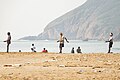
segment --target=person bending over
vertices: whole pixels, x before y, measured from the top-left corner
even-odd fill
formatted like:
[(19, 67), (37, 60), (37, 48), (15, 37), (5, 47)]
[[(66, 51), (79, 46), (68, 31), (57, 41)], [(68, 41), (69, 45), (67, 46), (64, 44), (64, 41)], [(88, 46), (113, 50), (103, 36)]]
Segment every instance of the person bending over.
[(36, 48), (33, 43), (31, 47), (32, 52), (36, 52), (36, 50), (35, 50)]

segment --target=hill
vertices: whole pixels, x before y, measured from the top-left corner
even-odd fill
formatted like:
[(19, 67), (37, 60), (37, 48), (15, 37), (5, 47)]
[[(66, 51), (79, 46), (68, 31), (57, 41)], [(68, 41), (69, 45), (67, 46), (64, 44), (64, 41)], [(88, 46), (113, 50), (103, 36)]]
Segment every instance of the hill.
[[(80, 39), (84, 40), (85, 39), (91, 39), (104, 40), (108, 39), (110, 31), (111, 32), (113, 32), (116, 39), (116, 40), (120, 40), (120, 37), (117, 37), (120, 33), (120, 0), (88, 0), (87, 2), (75, 9), (71, 11), (56, 19), (50, 23), (46, 26), (43, 33), (40, 33), (37, 37), (33, 38), (38, 40), (43, 39), (58, 39), (60, 31), (61, 32), (63, 32), (65, 36), (69, 39), (79, 40)], [(23, 38), (21, 39), (25, 39), (27, 38)]]

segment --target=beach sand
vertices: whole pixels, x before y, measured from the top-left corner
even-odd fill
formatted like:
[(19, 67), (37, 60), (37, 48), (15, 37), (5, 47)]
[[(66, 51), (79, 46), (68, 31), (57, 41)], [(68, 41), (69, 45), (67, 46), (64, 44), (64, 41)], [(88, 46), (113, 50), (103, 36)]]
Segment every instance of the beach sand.
[(120, 54), (118, 53), (111, 54), (103, 53), (99, 53), (81, 54), (67, 54), (69, 53), (64, 54), (54, 53), (44, 53), (36, 52), (38, 53), (23, 52), (19, 53), (15, 52), (7, 53), (0, 52), (0, 80), (120, 80)]

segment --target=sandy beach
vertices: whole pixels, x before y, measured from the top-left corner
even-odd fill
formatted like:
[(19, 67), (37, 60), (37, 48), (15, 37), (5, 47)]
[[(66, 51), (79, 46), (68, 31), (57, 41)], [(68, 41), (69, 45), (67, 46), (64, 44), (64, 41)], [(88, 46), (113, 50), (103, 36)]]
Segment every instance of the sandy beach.
[(120, 54), (118, 53), (111, 54), (103, 53), (99, 53), (81, 54), (70, 54), (48, 53), (44, 53), (36, 52), (38, 53), (23, 52), (19, 53), (15, 52), (7, 53), (0, 52), (0, 80), (120, 80)]

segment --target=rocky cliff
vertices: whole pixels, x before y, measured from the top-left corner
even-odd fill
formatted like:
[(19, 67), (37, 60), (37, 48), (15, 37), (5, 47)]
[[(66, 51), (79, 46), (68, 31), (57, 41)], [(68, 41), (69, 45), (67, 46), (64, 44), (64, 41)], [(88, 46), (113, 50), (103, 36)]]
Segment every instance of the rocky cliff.
[(65, 36), (69, 39), (75, 39), (73, 40), (83, 39), (81, 40), (88, 39), (94, 39), (103, 40), (108, 39), (110, 31), (111, 32), (113, 32), (115, 38), (116, 36), (118, 41), (120, 37), (117, 37), (120, 33), (120, 0), (88, 0), (86, 3), (79, 7), (71, 11), (49, 23), (44, 30), (44, 32), (38, 35), (35, 39), (57, 39), (59, 37), (59, 33), (62, 32), (63, 32)]

